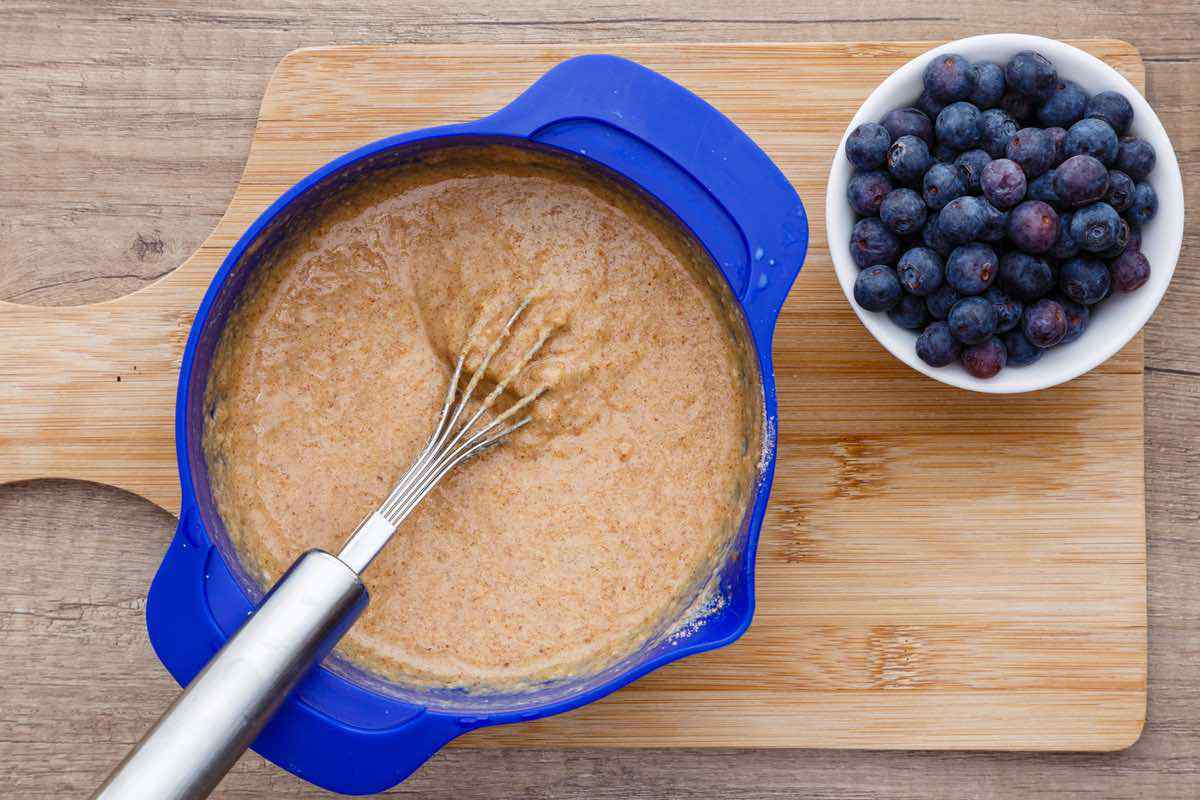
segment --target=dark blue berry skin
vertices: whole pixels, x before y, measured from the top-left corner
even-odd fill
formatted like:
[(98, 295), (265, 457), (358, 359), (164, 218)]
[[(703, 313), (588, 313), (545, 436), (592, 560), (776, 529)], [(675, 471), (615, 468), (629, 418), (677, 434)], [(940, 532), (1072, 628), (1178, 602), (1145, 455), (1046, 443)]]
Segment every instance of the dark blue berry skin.
[(982, 112), (979, 117), (980, 147), (993, 158), (1000, 158), (1005, 157), (1008, 143), (1017, 132), (1020, 126), (1004, 109), (994, 108)]
[(878, 214), (883, 200), (894, 188), (892, 180), (887, 173), (878, 170), (853, 174), (847, 184), (847, 198), (852, 208), (857, 214), (865, 216), (874, 216)]
[(901, 286), (912, 295), (923, 297), (939, 289), (943, 283), (944, 268), (942, 259), (935, 251), (926, 247), (915, 247), (905, 252), (900, 258), (897, 264), (897, 271)]
[(1088, 307), (1061, 295), (1056, 294), (1051, 298), (1062, 306), (1067, 319), (1067, 331), (1059, 344), (1067, 344), (1079, 338), (1085, 330), (1090, 319), (1090, 312)]
[(1150, 275), (1150, 264), (1144, 255), (1136, 249), (1129, 249), (1115, 259), (1110, 266), (1110, 271), (1113, 287), (1117, 291), (1125, 293), (1134, 291), (1146, 283)]
[(1114, 164), (1118, 151), (1118, 141), (1116, 132), (1106, 121), (1094, 118), (1087, 118), (1071, 126), (1064, 141), (1064, 154), (1067, 158), (1082, 154), (1091, 155), (1107, 166)]
[(1032, 344), (1020, 329), (1005, 333), (1003, 339), (1007, 355), (1007, 366), (1026, 366), (1035, 362), (1041, 357), (1043, 351)]
[(928, 145), (932, 145), (934, 141), (933, 134), (933, 125), (930, 117), (920, 110), (912, 107), (891, 110), (880, 123), (886, 128), (894, 142), (903, 136), (910, 135), (922, 139)]
[(954, 339), (946, 322), (942, 321), (936, 321), (929, 324), (918, 337), (916, 343), (916, 351), (919, 358), (930, 366), (937, 367), (947, 366), (957, 360), (961, 351), (961, 346), (958, 341)]
[(1149, 222), (1156, 214), (1158, 207), (1157, 196), (1152, 186), (1148, 183), (1143, 181), (1135, 184), (1133, 200), (1126, 214), (1131, 225), (1140, 228)]
[(1068, 207), (1075, 208), (1097, 201), (1103, 198), (1108, 189), (1109, 175), (1107, 168), (1097, 159), (1089, 155), (1077, 155), (1069, 158), (1056, 168), (1053, 183), (1054, 192)]
[(916, 102), (915, 107), (931, 119), (935, 119), (938, 114), (948, 103), (933, 98), (927, 91), (923, 91)]
[(981, 109), (988, 109), (994, 107), (1001, 101), (1006, 87), (1004, 71), (999, 65), (991, 62), (975, 62), (975, 85), (971, 95), (967, 98), (972, 104)]
[(856, 264), (861, 268), (877, 265), (893, 265), (900, 254), (900, 244), (898, 239), (878, 218), (868, 217), (858, 221), (853, 228), (850, 246), (852, 256)]
[(1035, 301), (1046, 295), (1053, 287), (1055, 279), (1049, 264), (1044, 260), (1028, 254), (1014, 251), (1004, 255), (999, 264), (1000, 285), (1009, 294), (1026, 303)]
[(944, 283), (941, 287), (927, 296), (925, 300), (927, 310), (933, 319), (943, 320), (948, 316), (950, 309), (963, 297), (952, 287)]
[(935, 132), (937, 140), (959, 150), (965, 150), (975, 147), (981, 139), (981, 133), (979, 125), (980, 113), (976, 107), (965, 101), (956, 101), (947, 106), (938, 114), (935, 124)]
[(845, 147), (847, 158), (854, 167), (863, 170), (874, 170), (882, 166), (891, 142), (891, 136), (883, 126), (877, 123), (868, 122), (857, 127), (847, 139)]
[(1112, 246), (1095, 254), (1100, 258), (1107, 261), (1115, 258), (1122, 254), (1127, 248), (1129, 238), (1131, 229), (1126, 220), (1121, 219), (1119, 225), (1119, 229), (1117, 237)]
[(1156, 154), (1152, 145), (1143, 139), (1132, 137), (1127, 137), (1120, 140), (1115, 165), (1117, 169), (1123, 171), (1135, 180), (1145, 180), (1152, 171), (1156, 162)]
[(959, 155), (959, 151), (943, 143), (938, 143), (931, 152), (936, 163), (951, 164), (956, 160)]
[(1041, 299), (1027, 308), (1024, 313), (1022, 330), (1029, 342), (1035, 346), (1045, 349), (1059, 344), (1065, 336), (1069, 326), (1064, 308), (1057, 302), (1049, 299)]
[(1088, 96), (1080, 86), (1072, 81), (1060, 79), (1056, 84), (1054, 91), (1037, 112), (1037, 119), (1043, 127), (1068, 127), (1083, 118), (1088, 101)]
[(1058, 239), (1059, 220), (1058, 213), (1048, 204), (1042, 201), (1030, 200), (1020, 204), (1010, 212), (1008, 229), (1009, 237), (1018, 248), (1026, 253), (1039, 254), (1048, 252)]
[(1076, 257), (1065, 262), (1060, 266), (1059, 288), (1067, 298), (1084, 305), (1092, 305), (1100, 301), (1110, 292), (1110, 277), (1108, 269), (1103, 262), (1085, 257)]
[(984, 200), (983, 207), (986, 222), (978, 235), (978, 239), (985, 242), (998, 242), (1006, 236), (1009, 216), (1008, 212), (997, 209), (989, 203)]
[(942, 234), (938, 226), (938, 212), (930, 213), (928, 220), (922, 230), (920, 239), (923, 245), (931, 249), (944, 258), (948, 255), (953, 246)]
[(1024, 96), (1043, 103), (1053, 94), (1058, 82), (1057, 72), (1051, 62), (1039, 53), (1031, 51), (1022, 51), (1014, 56), (1005, 66), (1005, 77), (1007, 86)]
[(879, 210), (879, 217), (889, 229), (900, 236), (909, 236), (918, 233), (926, 221), (927, 209), (920, 195), (912, 189), (900, 188), (892, 191), (885, 196)]
[(959, 245), (974, 241), (982, 231), (987, 221), (987, 215), (983, 207), (984, 201), (972, 196), (961, 196), (948, 203), (938, 214), (938, 231), (943, 239), (952, 245)]
[(1035, 108), (1033, 100), (1009, 88), (1002, 98), (999, 107), (1005, 111), (1020, 127), (1035, 121)]
[(960, 172), (966, 187), (966, 193), (977, 194), (981, 192), (980, 181), (980, 175), (983, 169), (993, 159), (984, 149), (972, 149), (959, 154), (954, 162)]
[(875, 265), (863, 269), (856, 278), (853, 292), (856, 302), (864, 309), (877, 312), (889, 310), (898, 303), (901, 295), (901, 286), (894, 270), (887, 265)]
[(1125, 134), (1133, 120), (1134, 113), (1131, 105), (1125, 97), (1114, 91), (1103, 91), (1094, 96), (1089, 100), (1085, 112), (1085, 117), (1099, 119), (1104, 121), (1119, 134)]
[(981, 379), (986, 379), (996, 376), (1007, 364), (1007, 353), (1006, 346), (997, 337), (990, 337), (984, 341), (966, 348), (960, 353), (960, 360), (965, 370), (974, 377)]
[(1028, 178), (1035, 178), (1052, 167), (1055, 156), (1055, 147), (1050, 135), (1040, 128), (1022, 128), (1009, 141), (1006, 151), (1006, 157), (1020, 165)]
[(1008, 159), (996, 159), (985, 166), (980, 177), (980, 184), (984, 197), (999, 210), (1008, 210), (1014, 207), (1025, 197), (1027, 186), (1025, 173), (1017, 163)]
[(994, 307), (997, 317), (996, 331), (1002, 333), (1011, 330), (1019, 323), (1023, 309), (1022, 304), (1017, 300), (1009, 296), (999, 288), (993, 285), (986, 292), (984, 296)]
[(962, 175), (957, 166), (949, 164), (936, 163), (925, 174), (923, 180), (923, 201), (930, 209), (939, 210), (952, 200), (967, 193), (967, 188)]
[(1091, 252), (1099, 252), (1109, 249), (1118, 241), (1121, 231), (1121, 219), (1115, 210), (1105, 202), (1096, 202), (1078, 209), (1074, 214), (1071, 223), (1071, 235), (1083, 250)]
[(935, 99), (947, 103), (964, 100), (970, 96), (976, 85), (976, 70), (968, 60), (957, 54), (948, 53), (937, 56), (928, 63), (923, 74), (923, 81), (925, 92)]
[(1081, 250), (1071, 233), (1071, 220), (1073, 215), (1069, 212), (1060, 215), (1059, 236), (1049, 253), (1052, 257), (1060, 260), (1074, 257)]
[(997, 256), (990, 246), (979, 243), (969, 243), (955, 248), (947, 259), (945, 281), (959, 293), (965, 296), (981, 295), (993, 282), (999, 270)]
[(930, 319), (924, 298), (905, 293), (901, 298), (897, 305), (888, 311), (889, 318), (900, 327), (911, 330), (922, 330)]
[(1133, 202), (1135, 186), (1133, 179), (1127, 174), (1119, 170), (1109, 170), (1109, 186), (1103, 199), (1119, 213), (1123, 213), (1129, 209)]
[(1055, 126), (1044, 129), (1046, 133), (1051, 139), (1054, 145), (1055, 151), (1053, 162), (1053, 166), (1056, 166), (1064, 161), (1066, 156), (1064, 150), (1067, 132), (1064, 128)]
[(1140, 251), (1142, 238), (1141, 232), (1140, 228), (1130, 224), (1130, 232), (1126, 247), (1126, 250), (1131, 250)]
[(1051, 169), (1034, 179), (1029, 183), (1026, 195), (1028, 199), (1042, 201), (1057, 209), (1062, 209), (1066, 207), (1064, 202), (1056, 193), (1054, 187), (1055, 169)]
[(976, 344), (993, 335), (997, 325), (997, 313), (992, 303), (984, 297), (966, 297), (954, 305), (948, 314), (947, 321), (953, 336), (962, 343), (967, 345)]
[(934, 162), (926, 142), (921, 138), (911, 135), (904, 135), (894, 140), (887, 153), (886, 160), (888, 170), (899, 183), (906, 185), (918, 185), (924, 174)]

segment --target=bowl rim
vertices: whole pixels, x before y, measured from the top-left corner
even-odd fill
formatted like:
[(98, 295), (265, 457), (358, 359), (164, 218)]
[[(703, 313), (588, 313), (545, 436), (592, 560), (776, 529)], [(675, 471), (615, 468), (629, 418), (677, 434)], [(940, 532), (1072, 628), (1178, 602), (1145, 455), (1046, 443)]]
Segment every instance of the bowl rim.
[[(1163, 124), (1141, 92), (1113, 67), (1082, 49), (1062, 41), (1034, 35), (1010, 33), (994, 33), (948, 41), (909, 60), (880, 83), (860, 105), (840, 139), (830, 167), (826, 195), (826, 235), (837, 278), (849, 304), (867, 330), (891, 354), (915, 370), (945, 384), (971, 391), (995, 394), (1021, 393), (1049, 388), (1086, 374), (1124, 348), (1142, 329), (1161, 302), (1173, 276), (1182, 246), (1185, 208), (1181, 173), (1175, 151)], [(844, 151), (846, 139), (857, 126), (882, 115), (881, 107), (899, 106), (893, 97), (899, 86), (919, 79), (927, 63), (941, 53), (960, 52), (965, 55), (999, 46), (1014, 53), (1027, 49), (1040, 51), (1053, 61), (1066, 54), (1069, 60), (1084, 62), (1109, 87), (1124, 93), (1133, 107), (1140, 137), (1153, 142), (1157, 156), (1154, 185), (1159, 201), (1156, 235), (1166, 244), (1152, 266), (1159, 277), (1156, 287), (1129, 308), (1115, 335), (1090, 342), (1099, 346), (1082, 350), (1062, 369), (1013, 375), (1004, 381), (974, 378), (957, 364), (944, 368), (930, 367), (917, 357), (908, 334), (883, 314), (864, 311), (853, 299), (853, 284), (859, 270), (850, 255), (848, 241), (855, 216), (845, 197), (845, 187), (852, 170)], [(897, 347), (895, 333), (903, 333), (904, 347)]]

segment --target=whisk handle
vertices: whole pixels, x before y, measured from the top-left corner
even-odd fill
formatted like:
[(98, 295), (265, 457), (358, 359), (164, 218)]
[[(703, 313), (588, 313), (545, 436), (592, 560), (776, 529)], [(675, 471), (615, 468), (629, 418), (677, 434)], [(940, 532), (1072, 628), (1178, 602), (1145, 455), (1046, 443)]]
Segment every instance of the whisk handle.
[(300, 557), (269, 593), (260, 606), (218, 652), (92, 796), (93, 800), (193, 800), (207, 796), (278, 710), (284, 699), (313, 665), (322, 660), (367, 605), (367, 592), (357, 573), (328, 552), (313, 550)]

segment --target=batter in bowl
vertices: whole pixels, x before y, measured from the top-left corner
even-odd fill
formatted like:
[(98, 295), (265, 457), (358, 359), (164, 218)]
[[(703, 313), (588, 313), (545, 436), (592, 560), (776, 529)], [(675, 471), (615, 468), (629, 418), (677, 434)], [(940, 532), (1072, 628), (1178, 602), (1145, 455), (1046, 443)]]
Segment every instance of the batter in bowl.
[(761, 394), (746, 337), (710, 260), (692, 238), (630, 191), (565, 158), (504, 147), (450, 146), (336, 192), (265, 255), (223, 331), (210, 374), (203, 444), (216, 506), (245, 567), (269, 586), (303, 552), (316, 546), (334, 553), (423, 447), (442, 400), (454, 359), (476, 318), (498, 318), (532, 295), (519, 336), (552, 335), (538, 359), (522, 374), (515, 392), (548, 386), (534, 408), (535, 422), (444, 480), (414, 512), (365, 575), (372, 603), (339, 645), (343, 655), (390, 681), (498, 692), (601, 669), (662, 633), (695, 599), (736, 534), (754, 487), (761, 434)]

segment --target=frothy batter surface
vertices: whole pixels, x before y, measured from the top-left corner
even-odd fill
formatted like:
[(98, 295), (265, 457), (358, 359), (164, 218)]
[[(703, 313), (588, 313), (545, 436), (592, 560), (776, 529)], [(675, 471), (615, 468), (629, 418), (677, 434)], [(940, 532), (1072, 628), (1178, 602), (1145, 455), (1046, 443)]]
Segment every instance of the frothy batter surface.
[(265, 259), (223, 333), (210, 378), (204, 444), (216, 504), (244, 563), (268, 585), (309, 547), (336, 552), (361, 519), (378, 505), (427, 440), (460, 345), (476, 317), (510, 312), (527, 293), (536, 294), (515, 344), (549, 326), (557, 331), (518, 389), (549, 384), (529, 428), (450, 475), (424, 500), (365, 574), (371, 604), (340, 645), (343, 653), (369, 669), (402, 682), (499, 689), (601, 668), (655, 636), (690, 603), (735, 534), (754, 480), (759, 441), (757, 382), (711, 281), (712, 262), (686, 237), (639, 201), (569, 164), (504, 148), (456, 150), (373, 177), (362, 186), (341, 193)]

